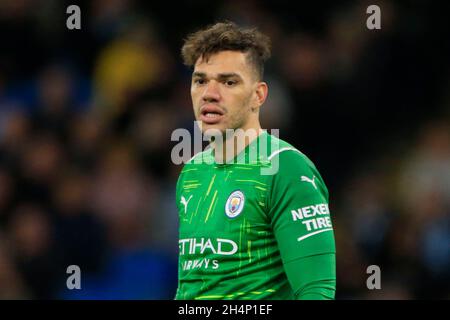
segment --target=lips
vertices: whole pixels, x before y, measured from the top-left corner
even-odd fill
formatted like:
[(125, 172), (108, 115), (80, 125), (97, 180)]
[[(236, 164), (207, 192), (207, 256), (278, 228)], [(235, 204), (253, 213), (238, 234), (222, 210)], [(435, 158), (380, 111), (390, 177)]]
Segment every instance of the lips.
[(224, 114), (224, 113), (221, 108), (213, 104), (204, 104), (200, 109), (200, 115), (199, 119), (205, 123), (208, 124), (215, 124), (219, 122), (223, 118)]

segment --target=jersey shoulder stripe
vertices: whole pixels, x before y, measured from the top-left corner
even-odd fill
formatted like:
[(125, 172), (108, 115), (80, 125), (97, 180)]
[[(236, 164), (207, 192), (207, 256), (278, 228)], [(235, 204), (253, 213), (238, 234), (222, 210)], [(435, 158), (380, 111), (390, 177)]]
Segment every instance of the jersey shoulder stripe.
[(292, 147), (286, 147), (282, 148), (271, 153), (271, 154), (268, 158), (269, 161), (275, 156), (282, 152), (288, 151), (292, 151), (297, 152), (303, 155), (303, 153), (302, 153), (298, 150)]
[(186, 165), (191, 164), (197, 164), (201, 163), (206, 160), (211, 160), (211, 157), (213, 157), (212, 152), (212, 148), (208, 148), (207, 150), (200, 152), (199, 152), (192, 157), (191, 159), (186, 162)]
[(270, 148), (270, 154), (267, 158), (267, 161), (273, 166), (279, 166), (280, 170), (292, 173), (294, 169), (298, 168), (302, 168), (306, 172), (310, 172), (311, 170), (315, 172), (318, 171), (311, 159), (302, 152), (290, 144), (278, 138), (271, 135)]
[(306, 155), (296, 148), (289, 143), (272, 135), (270, 135), (270, 153), (267, 159), (269, 162), (273, 160), (276, 156), (280, 157), (280, 154), (286, 152), (291, 151), (300, 155), (303, 159), (307, 158)]

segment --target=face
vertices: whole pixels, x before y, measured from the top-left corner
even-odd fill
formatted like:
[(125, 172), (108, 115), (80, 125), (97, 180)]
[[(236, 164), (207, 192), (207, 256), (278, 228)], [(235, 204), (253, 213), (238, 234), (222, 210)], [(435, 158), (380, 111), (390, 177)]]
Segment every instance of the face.
[(217, 129), (224, 133), (226, 129), (259, 129), (259, 108), (264, 102), (267, 95), (267, 85), (263, 82), (259, 82), (255, 74), (253, 67), (247, 60), (245, 53), (233, 51), (222, 51), (212, 55), (205, 61), (200, 57), (195, 64), (191, 86), (191, 94), (194, 112), (197, 121), (201, 121), (203, 133), (209, 129)]

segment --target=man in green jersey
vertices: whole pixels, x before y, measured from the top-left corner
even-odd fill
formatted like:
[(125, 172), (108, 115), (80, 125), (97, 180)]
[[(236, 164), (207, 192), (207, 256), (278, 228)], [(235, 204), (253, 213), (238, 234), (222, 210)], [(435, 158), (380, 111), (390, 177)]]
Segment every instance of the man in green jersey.
[(334, 234), (328, 206), (328, 190), (314, 164), (296, 148), (261, 129), (259, 121), (259, 109), (267, 97), (268, 87), (263, 80), (263, 65), (270, 55), (270, 40), (255, 29), (245, 29), (229, 22), (216, 24), (192, 34), (186, 39), (182, 51), (184, 62), (193, 68), (191, 91), (194, 113), (203, 133), (210, 137), (210, 148), (194, 156), (182, 169), (177, 183), (176, 196), (179, 213), (179, 277), (176, 299), (334, 299), (336, 282)]

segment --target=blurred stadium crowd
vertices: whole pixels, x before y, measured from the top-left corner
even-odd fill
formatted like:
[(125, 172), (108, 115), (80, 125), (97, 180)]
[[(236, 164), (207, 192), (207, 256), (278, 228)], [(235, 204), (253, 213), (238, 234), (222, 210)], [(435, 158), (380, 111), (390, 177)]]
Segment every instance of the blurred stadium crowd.
[[(370, 31), (366, 29), (366, 1), (295, 6), (286, 1), (196, 1), (179, 3), (175, 12), (171, 2), (154, 4), (143, 1), (121, 0), (78, 1), (82, 15), (82, 30), (67, 31), (65, 8), (72, 3), (65, 1), (1, 0), (0, 8), (0, 299), (172, 299), (175, 295), (177, 270), (177, 214), (175, 200), (175, 183), (181, 167), (171, 163), (171, 132), (177, 128), (194, 129), (189, 91), (190, 71), (182, 65), (179, 53), (183, 38), (190, 32), (218, 20), (229, 19), (244, 25), (256, 25), (273, 39), (273, 57), (266, 69), (266, 80), (269, 84), (269, 98), (262, 110), (262, 127), (280, 129), (280, 137), (295, 145), (314, 161), (328, 185), (337, 243), (337, 299), (450, 299), (450, 285), (450, 32), (444, 15), (427, 1), (400, 2), (376, 1), (382, 11), (382, 30)], [(82, 270), (82, 290), (66, 290), (66, 267), (77, 264)], [(373, 263), (381, 268), (382, 289), (369, 291), (366, 286), (366, 268)]]

